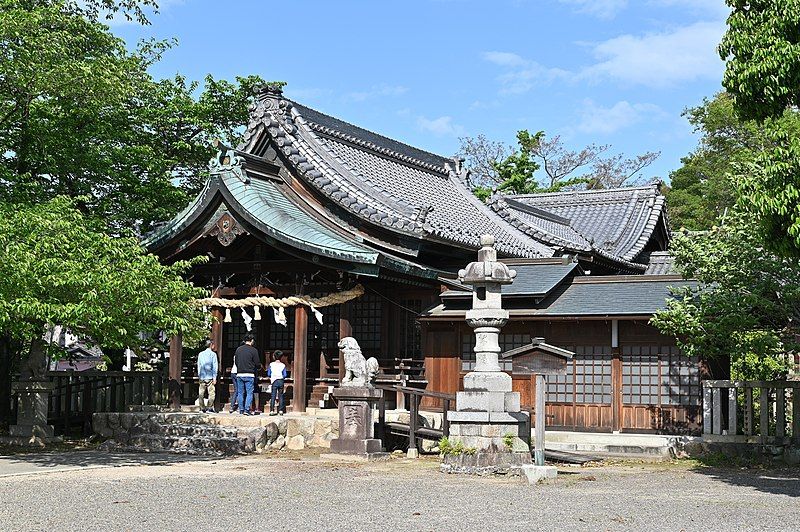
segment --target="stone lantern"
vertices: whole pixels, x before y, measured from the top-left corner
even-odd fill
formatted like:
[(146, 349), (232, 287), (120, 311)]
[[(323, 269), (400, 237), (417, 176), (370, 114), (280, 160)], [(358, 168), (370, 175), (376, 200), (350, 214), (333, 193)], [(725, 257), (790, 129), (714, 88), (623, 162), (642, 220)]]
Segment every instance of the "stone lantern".
[(442, 465), (442, 471), (462, 473), (504, 472), (531, 463), (530, 447), (530, 421), (528, 412), (520, 412), (520, 393), (512, 391), (512, 377), (500, 369), (499, 360), (500, 347), (498, 340), (500, 330), (508, 322), (509, 312), (502, 308), (501, 286), (512, 283), (516, 273), (498, 260), (494, 246), (495, 240), (491, 235), (483, 235), (477, 260), (458, 272), (460, 281), (473, 287), (472, 308), (466, 312), (466, 322), (474, 329), (476, 362), (475, 369), (464, 377), (464, 388), (456, 395), (456, 410), (447, 412), (450, 423), (450, 444), (461, 452), (445, 454)]

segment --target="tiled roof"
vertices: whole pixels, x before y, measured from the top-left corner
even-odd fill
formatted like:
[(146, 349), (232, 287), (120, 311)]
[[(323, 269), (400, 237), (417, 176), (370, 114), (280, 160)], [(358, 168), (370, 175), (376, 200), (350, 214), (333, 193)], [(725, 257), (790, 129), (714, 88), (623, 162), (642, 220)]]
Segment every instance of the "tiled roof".
[(644, 275), (672, 275), (678, 273), (675, 267), (673, 256), (667, 251), (656, 251), (642, 254), (641, 259), (648, 264)]
[(661, 218), (665, 215), (665, 199), (656, 186), (651, 186), (507, 196), (494, 198), (492, 206), (500, 215), (531, 236), (544, 242), (578, 251), (584, 251), (588, 246), (599, 254), (613, 260), (633, 261), (645, 248)]
[[(503, 287), (502, 292), (503, 297), (527, 296), (542, 297), (546, 295), (569, 276), (580, 271), (578, 264), (574, 263), (560, 264), (509, 264), (509, 268), (518, 272), (512, 284)], [(462, 291), (450, 290), (441, 294), (442, 298), (453, 297), (471, 298), (471, 291)]]
[(265, 149), (265, 138), (270, 139), (293, 165), (302, 178), (341, 206), (363, 219), (394, 231), (418, 238), (427, 238), (469, 249), (477, 249), (481, 234), (494, 234), (499, 252), (515, 257), (551, 257), (554, 250), (547, 245), (529, 238), (482, 204), (462, 183), (460, 177), (445, 158), (417, 149), (357, 127), (282, 98), (279, 93), (267, 91), (261, 95), (252, 113), (252, 120), (240, 149), (258, 155)]
[[(505, 305), (511, 316), (554, 317), (585, 316), (603, 317), (608, 316), (649, 316), (665, 308), (669, 299), (673, 298), (670, 288), (687, 286), (696, 287), (698, 282), (675, 277), (660, 279), (651, 277), (635, 276), (593, 277), (575, 277), (572, 282), (562, 285), (543, 300), (524, 304)], [(423, 313), (423, 318), (463, 318), (465, 311), (469, 306), (463, 299), (443, 298), (442, 303)]]

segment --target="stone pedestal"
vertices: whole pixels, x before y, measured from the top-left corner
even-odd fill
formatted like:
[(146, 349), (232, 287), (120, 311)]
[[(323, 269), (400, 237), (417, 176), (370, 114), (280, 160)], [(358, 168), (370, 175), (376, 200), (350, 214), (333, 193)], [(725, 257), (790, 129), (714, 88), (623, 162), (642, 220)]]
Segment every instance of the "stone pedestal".
[(339, 420), (339, 438), (331, 441), (331, 452), (369, 458), (381, 458), (389, 455), (383, 451), (382, 440), (374, 438), (374, 422), (373, 409), (382, 396), (382, 391), (369, 387), (353, 387), (343, 386), (334, 390), (333, 395), (338, 400)]
[(12, 384), (12, 393), (18, 396), (18, 407), (17, 424), (9, 426), (10, 440), (15, 440), (11, 443), (42, 445), (47, 442), (54, 440), (54, 427), (48, 424), (48, 401), (49, 395), (53, 388), (53, 383), (46, 381), (17, 381)]

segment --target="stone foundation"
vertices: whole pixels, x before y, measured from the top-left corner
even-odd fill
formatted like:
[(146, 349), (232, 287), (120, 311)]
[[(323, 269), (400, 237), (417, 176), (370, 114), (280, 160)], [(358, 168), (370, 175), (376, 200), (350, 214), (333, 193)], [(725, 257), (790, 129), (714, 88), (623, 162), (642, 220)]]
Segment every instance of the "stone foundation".
[(288, 449), (297, 450), (308, 448), (330, 448), (331, 443), (339, 434), (339, 420), (330, 417), (292, 416), (242, 416), (221, 414), (146, 412), (99, 413), (93, 414), (93, 426), (95, 433), (110, 440), (104, 445), (110, 449), (183, 452), (191, 454), (236, 454)]
[(474, 454), (447, 455), (442, 458), (440, 470), (445, 473), (451, 473), (481, 475), (504, 474), (515, 476), (520, 475), (520, 468), (525, 465), (530, 465), (531, 459), (529, 452), (483, 452), (479, 451)]

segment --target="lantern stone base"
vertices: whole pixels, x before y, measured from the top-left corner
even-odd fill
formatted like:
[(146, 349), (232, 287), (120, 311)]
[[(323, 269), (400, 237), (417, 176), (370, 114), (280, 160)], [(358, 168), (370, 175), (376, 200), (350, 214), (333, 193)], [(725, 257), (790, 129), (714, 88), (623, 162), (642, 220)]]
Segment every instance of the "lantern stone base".
[(48, 424), (48, 401), (49, 395), (53, 388), (53, 384), (49, 381), (17, 381), (12, 383), (12, 391), (18, 398), (18, 405), (17, 424), (9, 426), (9, 437), (2, 438), (4, 443), (23, 445), (43, 446), (47, 443), (60, 440), (54, 436), (54, 427)]
[(519, 474), (518, 470), (511, 470), (532, 462), (529, 445), (530, 421), (528, 414), (523, 412), (483, 411), (449, 411), (447, 415), (450, 426), (448, 439), (452, 447), (460, 444), (463, 450), (461, 454), (444, 456), (441, 466), (441, 471), (451, 473), (482, 474), (496, 473), (503, 474)]
[(333, 395), (338, 401), (339, 419), (339, 437), (331, 442), (331, 452), (340, 454), (355, 456), (371, 459), (379, 459), (389, 454), (384, 452), (382, 440), (374, 438), (374, 408), (382, 396), (382, 391), (368, 387), (351, 387), (343, 386), (334, 390)]

